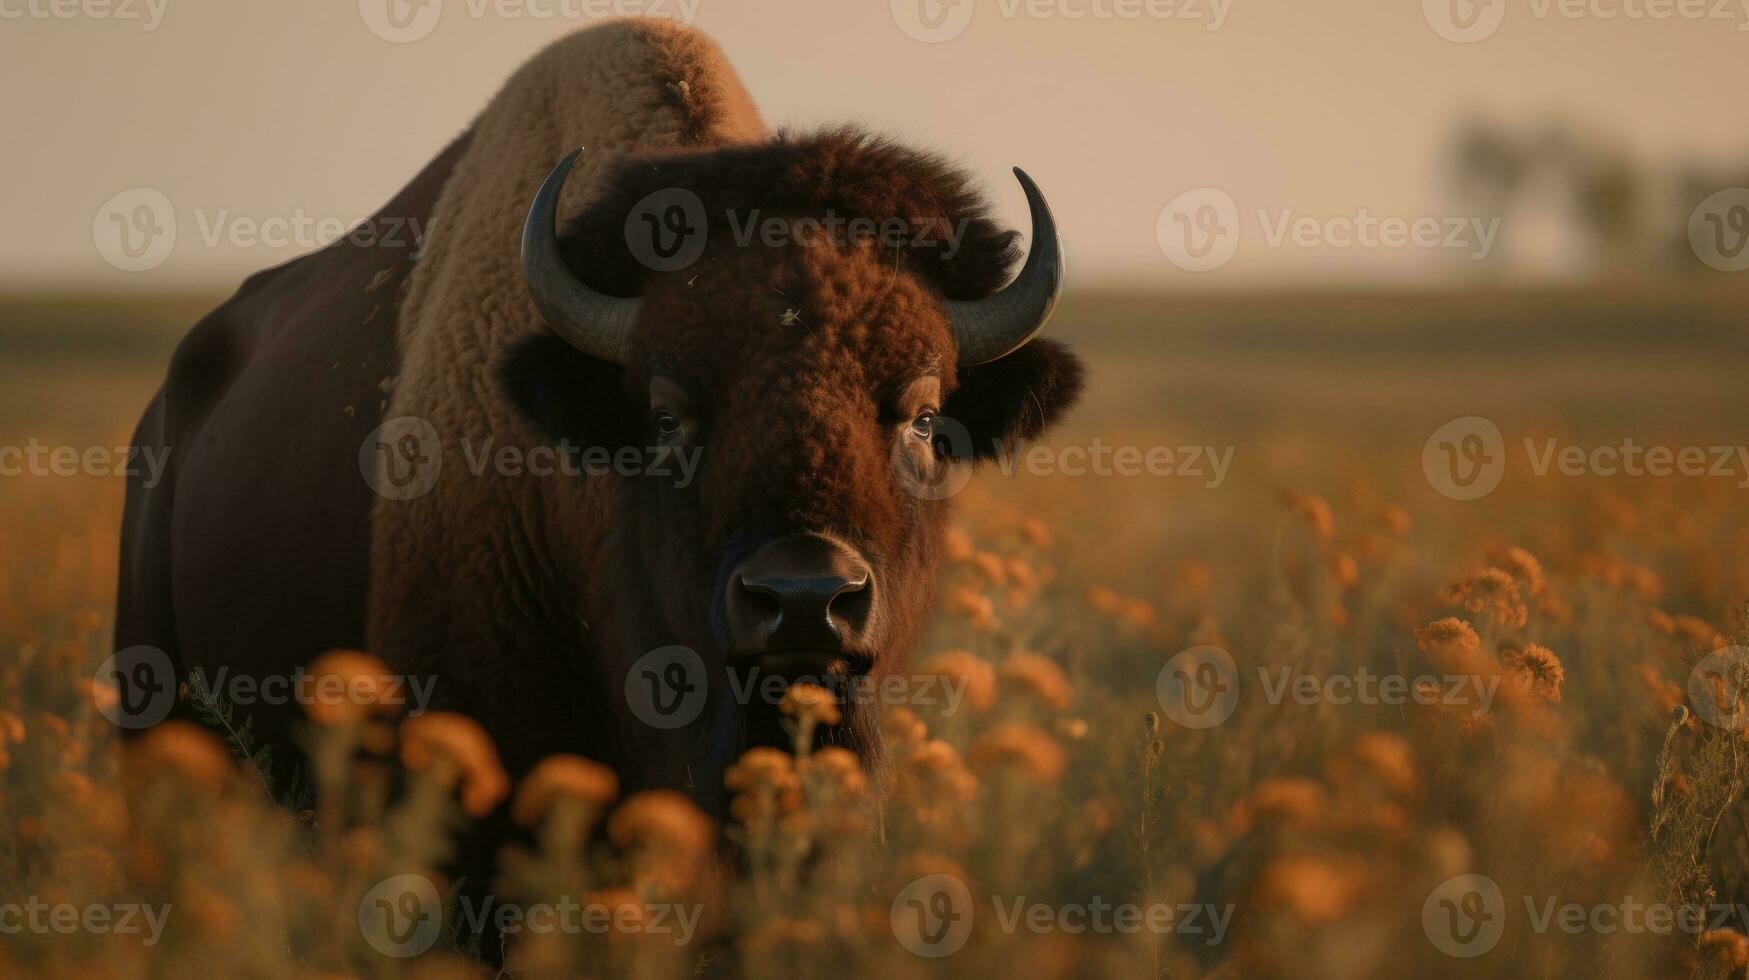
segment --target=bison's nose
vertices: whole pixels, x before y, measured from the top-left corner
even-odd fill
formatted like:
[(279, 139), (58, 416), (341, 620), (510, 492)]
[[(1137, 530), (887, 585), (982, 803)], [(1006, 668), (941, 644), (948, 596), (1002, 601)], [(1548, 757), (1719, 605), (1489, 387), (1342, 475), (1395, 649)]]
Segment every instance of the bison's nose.
[(727, 625), (737, 654), (764, 655), (782, 652), (833, 653), (863, 649), (872, 620), (874, 583), (870, 567), (861, 557), (842, 545), (816, 534), (782, 538), (759, 549), (731, 574), (726, 600)]

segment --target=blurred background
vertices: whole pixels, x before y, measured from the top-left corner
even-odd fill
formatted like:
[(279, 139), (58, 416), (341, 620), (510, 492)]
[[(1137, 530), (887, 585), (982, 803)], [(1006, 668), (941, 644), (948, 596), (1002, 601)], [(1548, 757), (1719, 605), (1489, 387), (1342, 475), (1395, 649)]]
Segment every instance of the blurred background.
[[(9, 233), (0, 242), (0, 287), (12, 290), (225, 291), (241, 276), (310, 249), (310, 240), (275, 245), (210, 234), (239, 220), (298, 219), (346, 227), (369, 215), (465, 125), (517, 65), (553, 38), (623, 10), (691, 21), (719, 41), (772, 124), (805, 126), (849, 120), (946, 152), (976, 170), (1011, 216), (1023, 202), (1006, 169), (1022, 164), (1047, 188), (1073, 255), (1076, 286), (1221, 289), (1281, 285), (1426, 284), (1661, 274), (1695, 264), (1686, 244), (1689, 213), (1711, 192), (1749, 182), (1749, 111), (1735, 95), (1749, 88), (1749, 12), (1739, 0), (1652, 20), (1638, 4), (1601, 0), (1586, 8), (1489, 0), (1344, 0), (1312, 5), (1284, 0), (880, 0), (827, 4), (793, 0), (346, 0), (328, 3), (230, 3), (223, 0), (6, 0), (0, 34), (0, 84), (16, 94), (0, 111), (12, 151), (0, 158)], [(1266, 231), (1282, 212), (1318, 219), (1358, 215), (1500, 219), (1497, 245), (1481, 260), (1458, 248), (1272, 245)], [(1190, 276), (1162, 256), (1159, 215), (1172, 199), (1193, 188), (1217, 188), (1236, 202), (1242, 241), (1220, 269)], [(120, 271), (93, 246), (94, 226), (115, 195), (139, 187), (161, 192), (177, 219), (174, 247), (143, 272)]]

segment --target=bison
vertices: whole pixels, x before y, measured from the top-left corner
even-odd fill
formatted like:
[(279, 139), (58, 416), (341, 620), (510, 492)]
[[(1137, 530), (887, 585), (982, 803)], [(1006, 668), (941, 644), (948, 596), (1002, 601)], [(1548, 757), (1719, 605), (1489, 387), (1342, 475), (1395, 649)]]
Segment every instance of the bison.
[[(929, 487), (944, 473), (1043, 433), (1078, 397), (1083, 368), (1063, 345), (1038, 337), (1059, 295), (1063, 267), (1052, 217), (1038, 188), (1017, 170), (1031, 208), (1032, 246), (1018, 274), (1018, 233), (1001, 230), (965, 176), (938, 158), (849, 128), (771, 135), (718, 50), (697, 32), (654, 22), (620, 22), (572, 34), (525, 65), (472, 124), (372, 221), (431, 231), (418, 242), (352, 237), (250, 279), (184, 338), (137, 430), (136, 445), (172, 453), (166, 479), (128, 487), (116, 644), (162, 650), (175, 671), (283, 677), (331, 647), (369, 648), (397, 670), (435, 682), (432, 705), (472, 715), (492, 736), (512, 777), (551, 753), (572, 752), (613, 765), (628, 788), (681, 787), (720, 816), (723, 770), (744, 747), (777, 736), (770, 705), (739, 695), (729, 676), (879, 677), (903, 672), (929, 612), (950, 502)], [(700, 702), (685, 725), (652, 724), (632, 694), (670, 679)], [(850, 706), (844, 724), (822, 732), (879, 766), (878, 730), (865, 707)], [(258, 735), (288, 751), (297, 705), (242, 704)], [(540, 474), (505, 459), (571, 461)]]

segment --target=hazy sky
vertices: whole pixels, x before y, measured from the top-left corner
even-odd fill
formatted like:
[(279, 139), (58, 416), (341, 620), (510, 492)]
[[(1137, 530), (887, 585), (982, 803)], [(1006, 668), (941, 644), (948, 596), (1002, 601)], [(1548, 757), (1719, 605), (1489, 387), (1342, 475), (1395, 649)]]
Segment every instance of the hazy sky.
[[(1334, 247), (1335, 231), (1309, 245), (1270, 242), (1286, 218), (1461, 217), (1440, 183), (1440, 156), (1456, 123), (1473, 111), (1526, 121), (1554, 114), (1611, 134), (1649, 164), (1686, 160), (1749, 161), (1749, 0), (1528, 0), (1070, 0), (709, 0), (642, 0), (638, 8), (693, 21), (720, 42), (772, 124), (852, 120), (955, 155), (984, 179), (1011, 222), (1024, 219), (1023, 201), (1006, 168), (1019, 163), (1039, 180), (1059, 216), (1076, 281), (1218, 286), (1266, 282), (1430, 279), (1466, 266), (1449, 247)], [(471, 118), (515, 67), (553, 37), (587, 25), (605, 0), (427, 0), (392, 28), (382, 0), (0, 0), (0, 186), (5, 186), (0, 288), (81, 286), (153, 289), (232, 284), (241, 275), (308, 250), (318, 227), (280, 248), (247, 242), (249, 228), (300, 221), (348, 224), (370, 214)], [(178, 234), (169, 253), (120, 260), (153, 267), (125, 273), (105, 259), (107, 209), (135, 214), (142, 201), (171, 210)], [(1212, 186), (1231, 201), (1241, 229), (1231, 261), (1204, 273), (1160, 242), (1222, 213), (1186, 190)], [(926, 23), (956, 37), (930, 42)], [(1725, 17), (1683, 18), (1683, 8)]]

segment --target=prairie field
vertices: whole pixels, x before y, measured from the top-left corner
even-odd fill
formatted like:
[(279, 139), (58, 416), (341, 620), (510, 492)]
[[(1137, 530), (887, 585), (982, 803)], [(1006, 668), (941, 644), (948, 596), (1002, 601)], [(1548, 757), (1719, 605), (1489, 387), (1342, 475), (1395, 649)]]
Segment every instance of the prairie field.
[[(488, 742), (462, 718), (317, 714), (306, 732), (316, 804), (269, 793), (240, 712), (189, 689), (213, 725), (166, 724), (124, 744), (102, 712), (123, 480), (114, 476), (0, 475), (0, 898), (50, 926), (0, 930), (0, 976), (416, 977), (961, 975), (1218, 977), (1744, 976), (1749, 860), (1706, 845), (1749, 833), (1734, 810), (1749, 774), (1739, 715), (1749, 630), (1749, 383), (1748, 293), (1717, 278), (1659, 284), (1408, 292), (1070, 295), (1051, 327), (1089, 360), (1089, 394), (1043, 447), (985, 467), (960, 491), (937, 613), (912, 667), (957, 695), (887, 706), (888, 771), (867, 774), (802, 736), (836, 716), (832, 703), (793, 697), (797, 752), (751, 752), (733, 771), (732, 848), (676, 795), (616, 796), (610, 774), (570, 758), (509, 787)], [(0, 299), (0, 446), (123, 447), (180, 334), (216, 297)], [(486, 951), (443, 868), (462, 821), (504, 798), (531, 832), (490, 891), (525, 920)], [(369, 673), (363, 653), (325, 656), (315, 671)], [(436, 936), (398, 931), (393, 915), (409, 901)], [(550, 927), (572, 905), (580, 925)]]

